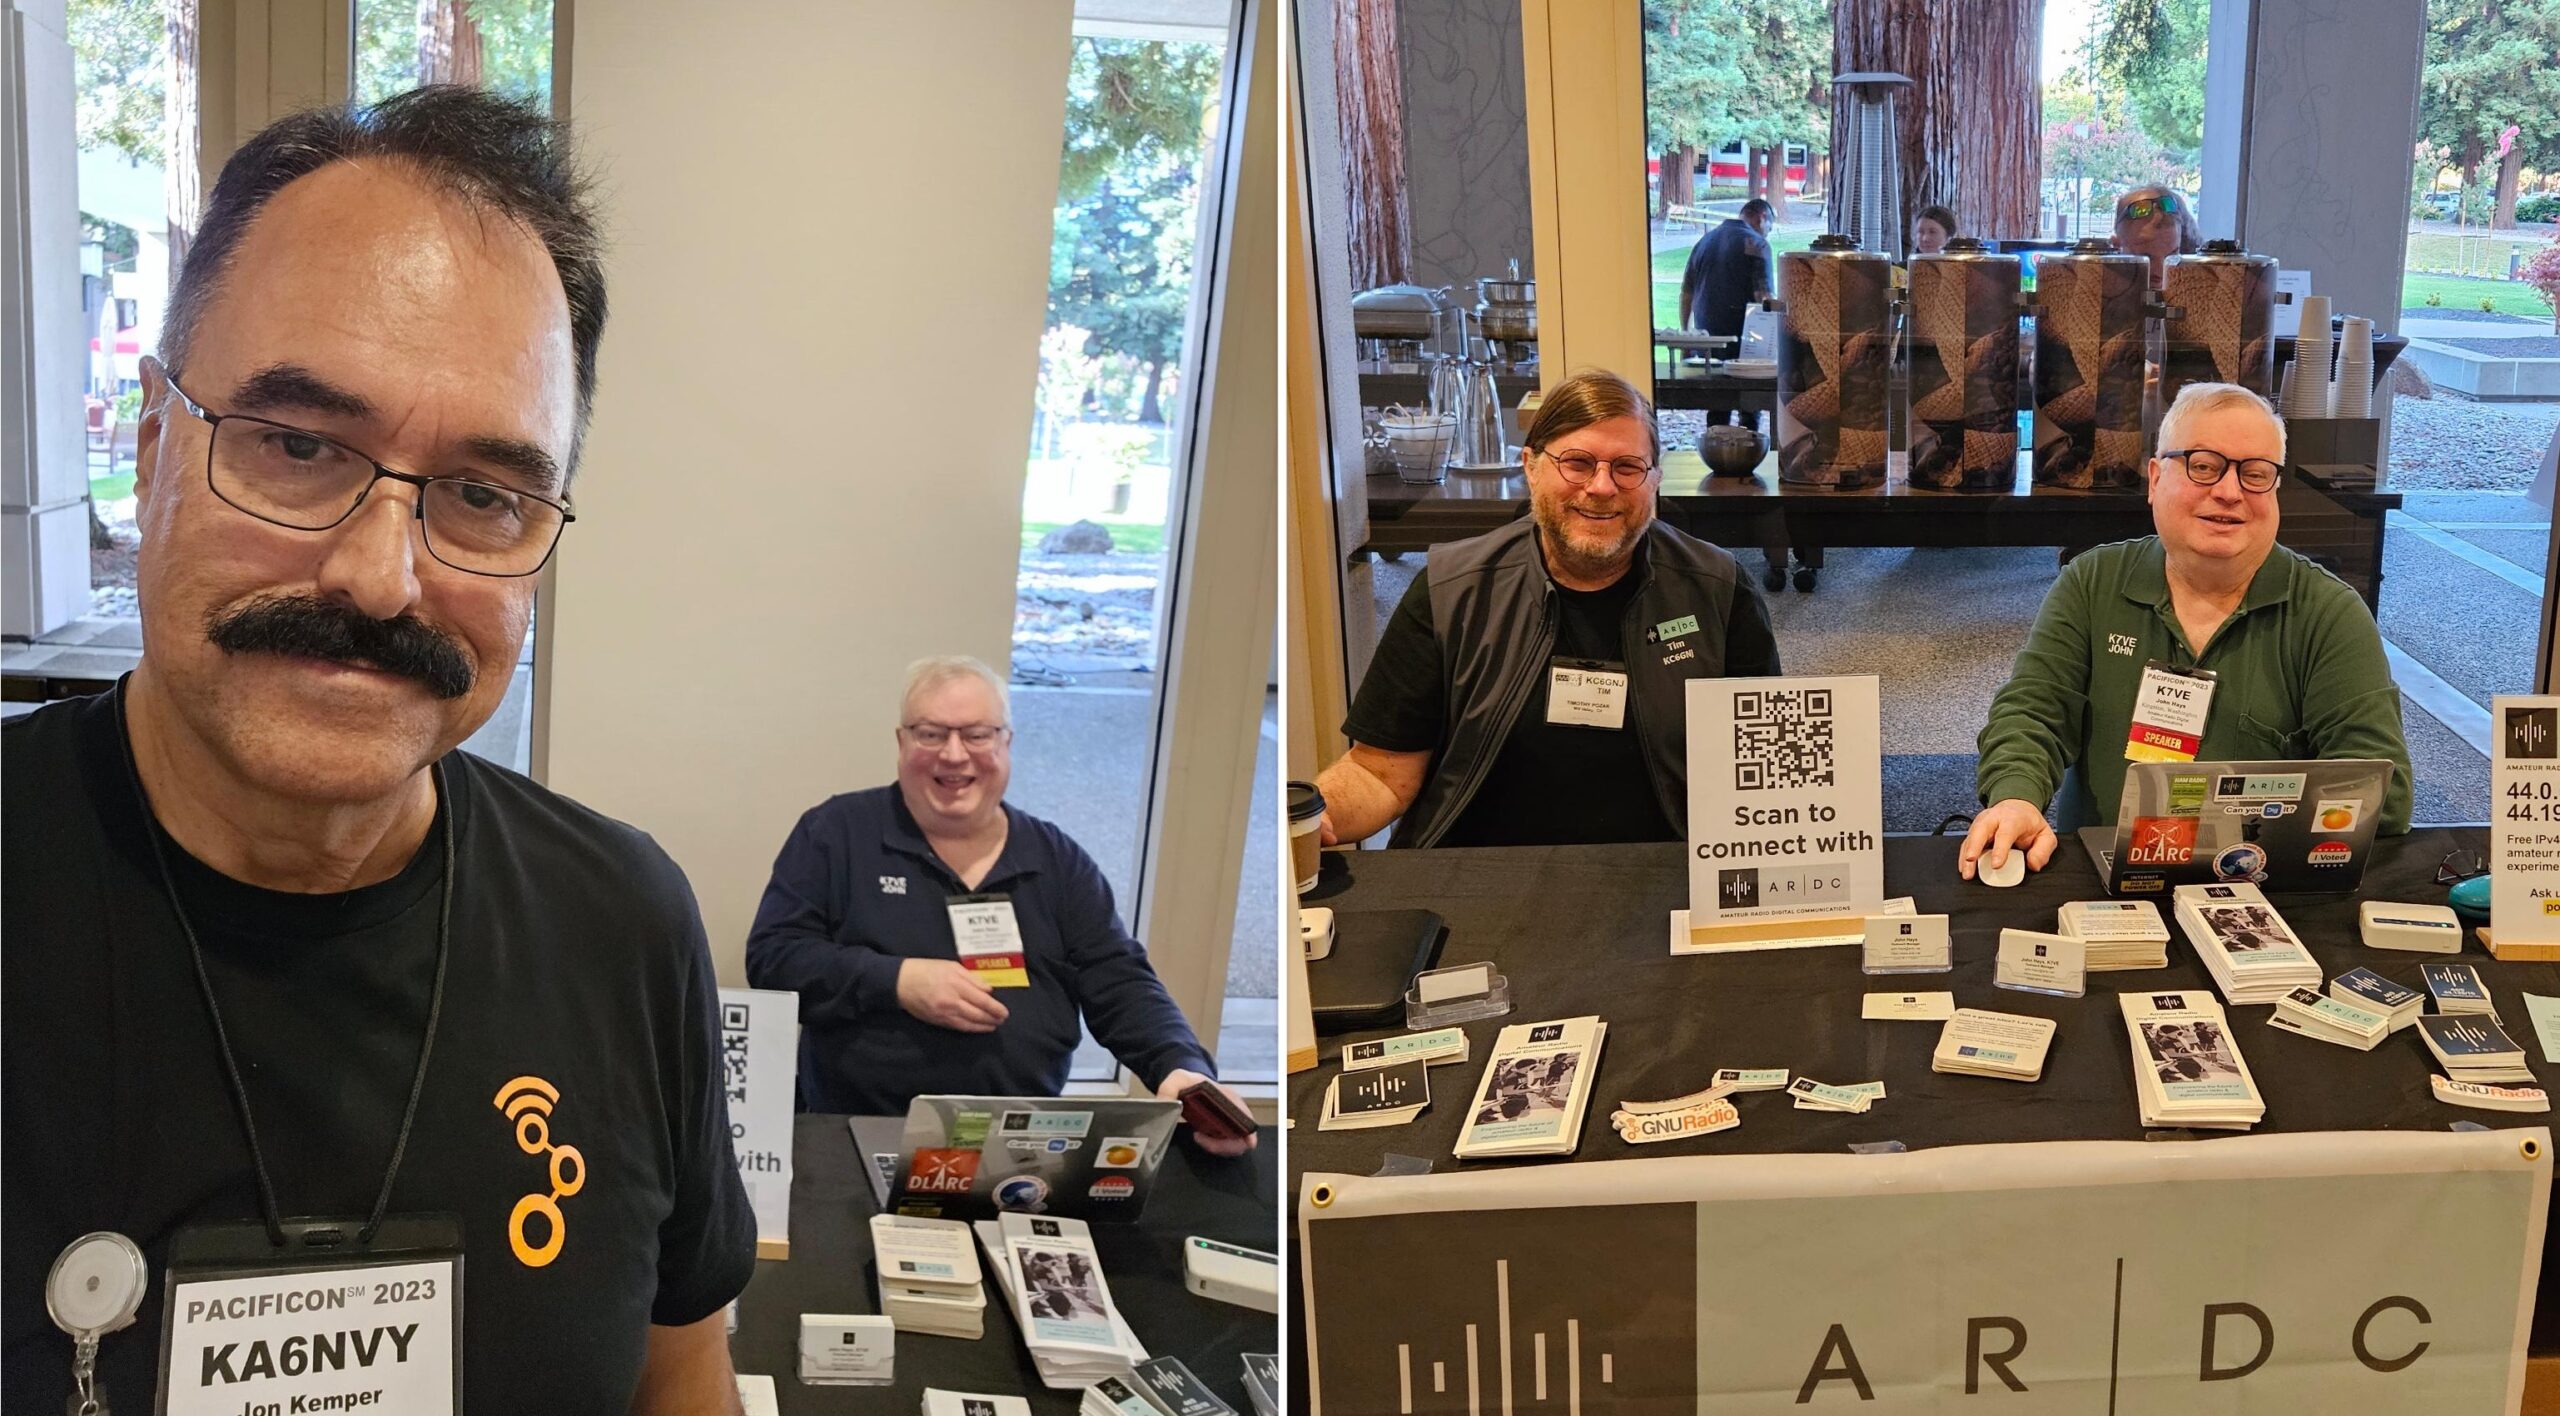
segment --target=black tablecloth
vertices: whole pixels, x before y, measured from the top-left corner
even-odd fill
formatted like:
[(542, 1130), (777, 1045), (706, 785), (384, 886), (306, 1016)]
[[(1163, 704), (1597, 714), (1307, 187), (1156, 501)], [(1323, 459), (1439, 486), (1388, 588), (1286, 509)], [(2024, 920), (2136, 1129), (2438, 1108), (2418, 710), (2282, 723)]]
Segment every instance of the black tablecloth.
[[(1291, 1079), (1292, 1211), (1299, 1176), (1311, 1171), (1372, 1174), (1390, 1152), (1427, 1158), (1435, 1169), (1537, 1163), (1453, 1160), (1467, 1103), (1502, 1025), (1596, 1013), (1609, 1027), (1576, 1162), (1690, 1154), (1842, 1151), (1849, 1143), (1899, 1140), (1909, 1147), (2067, 1139), (2143, 1139), (2128, 1041), (2116, 997), (2120, 991), (2214, 987), (2174, 921), (2168, 969), (2090, 974), (2088, 997), (2071, 1000), (1993, 987), (1993, 956), (2001, 927), (2053, 930), (2059, 904), (2102, 897), (2094, 870), (2076, 839), (2065, 840), (2046, 869), (2010, 891), (1961, 881), (1954, 872), (1958, 838), (1897, 837), (1886, 841), (1886, 894), (1915, 896), (1919, 912), (1949, 914), (1956, 966), (1951, 973), (1868, 977), (1851, 946), (1676, 957), (1669, 953), (1667, 913), (1688, 903), (1683, 847), (1674, 845), (1347, 852), (1310, 902), (1344, 911), (1420, 907), (1440, 912), (1451, 931), (1440, 966), (1489, 961), (1510, 981), (1512, 1014), (1467, 1025), (1472, 1061), (1432, 1068), (1430, 1109), (1406, 1127), (1327, 1132), (1317, 1128), (1341, 1043), (1384, 1031), (1321, 1038), (1321, 1064)], [(2443, 1128), (2465, 1119), (2493, 1127), (2550, 1125), (2552, 1117), (2446, 1107), (2429, 1090), (2433, 1058), (2413, 1028), (2364, 1053), (2274, 1030), (2256, 1007), (2234, 1010), (2234, 1032), (2268, 1107), (2255, 1133)], [(1776, 1093), (1741, 1096), (1742, 1126), (1720, 1134), (1635, 1147), (1620, 1141), (1606, 1119), (1620, 1101), (1668, 1099), (1701, 1089), (1717, 1067), (1782, 1068), (1829, 1083), (1886, 1082), (1889, 1096), (1863, 1116), (1798, 1110)], [(2041, 1082), (2030, 1084), (1939, 1074), (1929, 1070), (1939, 1024), (1861, 1020), (1861, 995), (1873, 991), (1953, 991), (1958, 1006), (2054, 1018), (2059, 1024)], [(2331, 977), (2360, 965), (2420, 990), (2423, 955), (2362, 948), (2353, 896), (2282, 895), (2273, 900)], [(2433, 873), (2452, 848), (2486, 846), (2484, 829), (2427, 830), (2381, 843), (2359, 897), (2442, 903)], [(2560, 1082), (2560, 1068), (2542, 1062), (2519, 992), (2560, 996), (2560, 964), (2500, 964), (2474, 945), (2461, 958), (2480, 966), (2503, 1021), (2547, 1089)], [(2540, 1305), (2534, 1350), (2560, 1349), (2560, 1304)], [(2543, 1282), (2560, 1281), (2548, 1243)]]
[[(928, 1388), (1026, 1396), (1035, 1411), (1073, 1413), (1082, 1393), (1044, 1387), (991, 1275), (984, 1337), (974, 1341), (900, 1331), (897, 1338), (894, 1387), (810, 1386), (798, 1380), (798, 1327), (801, 1313), (862, 1314), (879, 1312), (869, 1226), (878, 1208), (843, 1116), (796, 1117), (790, 1259), (761, 1261), (742, 1299), (731, 1352), (738, 1372), (772, 1374), (785, 1416), (823, 1412), (912, 1413)], [(1181, 1244), (1189, 1234), (1269, 1250), (1277, 1240), (1277, 1156), (1271, 1135), (1246, 1158), (1209, 1157), (1184, 1140), (1170, 1152), (1142, 1220), (1128, 1224), (1097, 1223), (1091, 1228), (1115, 1302), (1151, 1355), (1177, 1357), (1240, 1412), (1250, 1412), (1239, 1355), (1277, 1350), (1275, 1318), (1190, 1294), (1183, 1286)]]

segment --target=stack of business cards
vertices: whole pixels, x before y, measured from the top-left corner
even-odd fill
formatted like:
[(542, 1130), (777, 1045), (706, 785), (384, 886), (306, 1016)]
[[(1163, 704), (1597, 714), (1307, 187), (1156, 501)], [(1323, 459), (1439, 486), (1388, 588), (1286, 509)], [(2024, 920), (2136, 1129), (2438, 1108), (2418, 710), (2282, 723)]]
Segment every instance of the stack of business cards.
[(895, 1332), (892, 1320), (884, 1316), (848, 1314), (801, 1314), (799, 1342), (799, 1381), (809, 1385), (887, 1386), (895, 1380)]
[(1933, 1072), (2032, 1082), (2038, 1081), (2058, 1025), (2051, 1019), (1966, 1008), (1956, 1010), (1945, 1025), (1931, 1058)]
[(1794, 1102), (1795, 1108), (1857, 1114), (1864, 1113), (1885, 1096), (1885, 1086), (1880, 1080), (1837, 1087), (1800, 1076), (1786, 1088)]
[(1403, 1125), (1417, 1118), (1429, 1103), (1428, 1062), (1415, 1061), (1339, 1074), (1328, 1084), (1320, 1126), (1322, 1130), (1357, 1129)]
[(1782, 1091), (1788, 1088), (1790, 1081), (1789, 1070), (1784, 1068), (1755, 1069), (1720, 1068), (1711, 1075), (1709, 1090), (1722, 1095), (1761, 1091)]
[(2393, 1031), (2389, 1016), (2324, 995), (2310, 988), (2296, 988), (2278, 1000), (2269, 1022), (2279, 1029), (2368, 1052)]
[(2207, 992), (2125, 993), (2120, 998), (2131, 1044), (2142, 1123), (2146, 1125), (2240, 1130), (2248, 1128), (2264, 1117), (2264, 1103), (2230, 1030), (2220, 1004)]
[(971, 1339), (983, 1337), (986, 1301), (978, 1255), (967, 1223), (882, 1213), (870, 1221), (877, 1270), (880, 1312), (890, 1318), (899, 1330)]
[(2367, 968), (2358, 967), (2330, 981), (2329, 994), (2338, 1001), (2385, 1015), (2394, 1032), (2413, 1023), (2422, 1010), (2425, 994), (2397, 983)]
[(1450, 1027), (1436, 1030), (1347, 1044), (1341, 1049), (1340, 1062), (1343, 1071), (1351, 1072), (1413, 1062), (1422, 1062), (1437, 1065), (1448, 1062), (1464, 1063), (1469, 1058), (1469, 1041), (1462, 1028)]
[(973, 1227), (988, 1256), (993, 1274), (1045, 1384), (1054, 1389), (1079, 1389), (1148, 1360), (1148, 1354), (1113, 1303), (1085, 1224), (1076, 1219), (1008, 1213), (993, 1221), (980, 1221)]
[(2058, 909), (2056, 933), (2081, 939), (2086, 945), (2086, 969), (2090, 972), (2166, 968), (2170, 933), (2154, 902), (2144, 901), (2085, 901), (2066, 903)]
[(1595, 1015), (1504, 1027), (1497, 1039), (1453, 1153), (1462, 1158), (1556, 1155), (1570, 1154), (1576, 1147), (1593, 1088), (1607, 1025)]
[(2315, 959), (2255, 885), (2239, 883), (2177, 886), (2175, 909), (2178, 920), (2226, 1000), (2234, 1007), (2272, 1003), (2296, 987), (2320, 988), (2325, 979)]
[(2455, 1081), (2431, 1074), (2430, 1080), (2435, 1096), (2440, 1102), (2479, 1109), (2537, 1113), (2549, 1112), (2550, 1108), (2548, 1094), (2539, 1087), (2505, 1087), (2465, 1081)]
[(2469, 964), (2429, 963), (2422, 967), (2426, 987), (2433, 999), (2435, 1013), (2445, 1015), (2485, 1015), (2495, 1020), (2498, 1016), (2489, 993), (2476, 968)]
[(1244, 1379), (1248, 1396), (1258, 1416), (1279, 1416), (1279, 1380), (1276, 1354), (1247, 1354), (1241, 1354)]
[(2526, 1063), (2524, 1049), (2507, 1035), (2494, 1018), (2477, 1014), (2423, 1015), (2416, 1024), (2423, 1038), (2452, 1081), (2480, 1083), (2518, 1082), (2527, 1084), (2537, 1080)]
[(1020, 1396), (967, 1393), (928, 1388), (924, 1393), (921, 1405), (922, 1416), (1030, 1416), (1030, 1406)]
[(738, 1374), (735, 1379), (744, 1416), (781, 1416), (774, 1377), (762, 1374)]

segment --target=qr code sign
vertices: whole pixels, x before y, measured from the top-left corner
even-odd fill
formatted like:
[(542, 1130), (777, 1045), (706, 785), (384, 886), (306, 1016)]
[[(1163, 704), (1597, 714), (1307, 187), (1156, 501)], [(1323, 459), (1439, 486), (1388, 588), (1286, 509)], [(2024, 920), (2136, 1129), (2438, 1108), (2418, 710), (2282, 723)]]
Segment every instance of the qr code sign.
[(1835, 786), (1832, 696), (1828, 690), (1762, 690), (1739, 693), (1734, 697), (1734, 730), (1735, 786), (1737, 790), (1793, 789)]

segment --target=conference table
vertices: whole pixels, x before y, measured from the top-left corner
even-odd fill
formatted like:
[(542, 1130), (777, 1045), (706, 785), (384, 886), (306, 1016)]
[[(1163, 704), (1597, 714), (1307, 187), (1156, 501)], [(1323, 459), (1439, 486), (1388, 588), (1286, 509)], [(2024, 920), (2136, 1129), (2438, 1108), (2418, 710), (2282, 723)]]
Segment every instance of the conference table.
[[(731, 1350), (737, 1371), (772, 1375), (784, 1416), (802, 1413), (916, 1411), (926, 1388), (1022, 1396), (1035, 1412), (1072, 1413), (1082, 1394), (1045, 1387), (991, 1276), (984, 1335), (975, 1341), (902, 1331), (897, 1335), (894, 1387), (815, 1386), (798, 1381), (798, 1334), (800, 1314), (875, 1314), (878, 1302), (869, 1226), (879, 1208), (843, 1116), (805, 1114), (795, 1117), (789, 1259), (761, 1260), (741, 1300)], [(1267, 1133), (1253, 1152), (1235, 1159), (1207, 1155), (1184, 1138), (1170, 1151), (1143, 1216), (1132, 1224), (1095, 1223), (1091, 1231), (1114, 1301), (1151, 1356), (1175, 1356), (1240, 1414), (1253, 1411), (1242, 1380), (1241, 1353), (1277, 1351), (1275, 1317), (1191, 1294), (1184, 1287), (1181, 1251), (1186, 1236), (1195, 1235), (1268, 1251), (1277, 1243), (1277, 1136)]]
[[(1854, 946), (1673, 956), (1667, 916), (1688, 903), (1684, 847), (1675, 844), (1331, 852), (1308, 904), (1352, 911), (1430, 909), (1447, 923), (1440, 967), (1491, 961), (1510, 984), (1511, 1014), (1467, 1024), (1471, 1062), (1433, 1068), (1431, 1105), (1413, 1123), (1375, 1130), (1319, 1130), (1324, 1095), (1344, 1044), (1401, 1031), (1374, 1028), (1320, 1037), (1318, 1065), (1290, 1079), (1291, 1216), (1307, 1173), (1374, 1175), (1395, 1156), (1442, 1173), (1551, 1162), (1453, 1159), (1469, 1098), (1503, 1025), (1597, 1014), (1609, 1027), (1575, 1162), (1690, 1155), (1839, 1152), (1854, 1145), (1897, 1141), (1907, 1148), (2051, 1140), (2209, 1139), (2221, 1133), (2150, 1132), (2141, 1123), (2120, 991), (2213, 990), (2210, 978), (2174, 923), (2167, 969), (2090, 973), (2084, 999), (1994, 988), (1993, 953), (2001, 927), (2052, 930), (2060, 904), (2103, 897), (2094, 868), (2076, 839), (2065, 839), (2044, 871), (2005, 891), (1957, 878), (1958, 836), (1891, 836), (1884, 842), (1886, 895), (1914, 897), (1918, 912), (1948, 914), (1956, 967), (1948, 973), (1869, 977)], [(2434, 1061), (2414, 1029), (2401, 1030), (2367, 1053), (2276, 1031), (2263, 1008), (2231, 1008), (2233, 1032), (2267, 1106), (2255, 1133), (2550, 1126), (2552, 1116), (2456, 1108), (2434, 1101), (2428, 1081)], [(2452, 851), (2486, 849), (2486, 828), (2425, 829), (2381, 841), (2357, 894), (2270, 896), (2331, 977), (2361, 965), (2415, 988), (2428, 955), (2365, 949), (2358, 940), (2357, 899), (2442, 903), (2437, 867)], [(1779, 1068), (1840, 1085), (1881, 1079), (1888, 1098), (1863, 1115), (1793, 1109), (1778, 1095), (1743, 1097), (1739, 1129), (1636, 1147), (1621, 1141), (1606, 1119), (1619, 1102), (1665, 1100), (1701, 1090), (1716, 1067)], [(1937, 1024), (1861, 1020), (1866, 992), (1953, 991), (1957, 1005), (2057, 1020), (2043, 1080), (2029, 1084), (1932, 1072)], [(2502, 1018), (2546, 1090), (2560, 1082), (2560, 1068), (2541, 1059), (2520, 994), (2560, 995), (2560, 964), (2498, 962), (2473, 940), (2460, 959), (2478, 965)], [(2537, 1305), (2532, 1350), (2560, 1350), (2560, 1303)], [(1292, 1404), (1304, 1410), (1304, 1355), (1291, 1342)], [(2546, 1233), (2543, 1292), (2560, 1282), (2553, 1228)]]

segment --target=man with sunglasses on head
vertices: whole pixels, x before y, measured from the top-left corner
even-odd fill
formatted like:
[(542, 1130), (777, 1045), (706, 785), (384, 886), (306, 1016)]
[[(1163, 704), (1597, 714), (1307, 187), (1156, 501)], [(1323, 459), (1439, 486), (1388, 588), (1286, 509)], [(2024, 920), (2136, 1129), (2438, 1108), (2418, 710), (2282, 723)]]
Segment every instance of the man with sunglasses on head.
[[(854, 1115), (900, 1115), (916, 1095), (1058, 1095), (1065, 1087), (1081, 1024), (1159, 1097), (1213, 1081), (1215, 1065), (1116, 912), (1109, 884), (1094, 861), (1057, 826), (1006, 804), (1012, 730), (1005, 682), (978, 659), (950, 655), (911, 665), (897, 732), (898, 770), (895, 784), (832, 797), (804, 814), (780, 851), (745, 948), (749, 983), (801, 996), (800, 1109)], [(1255, 1141), (1194, 1135), (1205, 1150), (1239, 1155)]]
[(2091, 549), (2072, 560), (2053, 586), (1978, 739), (1979, 812), (1959, 852), (1958, 874), (1971, 880), (1981, 862), (2000, 869), (2013, 849), (2040, 871), (2060, 840), (2043, 813), (2058, 791), (2061, 829), (2112, 824), (2121, 794), (2134, 717), (2148, 666), (2215, 673), (2196, 760), (2388, 759), (2396, 765), (2378, 829), (2405, 833), (2411, 816), (2411, 775), (2397, 691), (2374, 620), (2363, 600), (2335, 576), (2275, 543), (2285, 427), (2262, 398), (2233, 384), (2187, 385), (2166, 413), (2147, 476), (2156, 535)]
[[(92, 1379), (113, 1409), (305, 1409), (387, 1389), (442, 1409), (584, 1412), (737, 1411), (723, 1312), (754, 1271), (753, 1237), (719, 1082), (716, 986), (689, 885), (650, 838), (456, 748), (494, 714), (514, 678), (541, 570), (564, 531), (606, 309), (598, 231), (562, 132), (540, 112), (473, 90), (439, 86), (364, 108), (298, 113), (248, 140), (223, 167), (178, 278), (158, 359), (145, 360), (137, 454), (141, 662), (111, 693), (50, 705), (5, 727), (5, 1230), (0, 1285), (10, 1410), (61, 1410), (74, 1387), (74, 1342), (48, 1318), (49, 1264), (93, 1230), (126, 1235), (146, 1294), (137, 1326), (102, 1338)], [(331, 1313), (202, 1326), (200, 1316), (336, 1294)], [(353, 1338), (363, 1371), (312, 1357)], [(164, 1292), (175, 1252), (201, 1280)]]
[(1782, 672), (1766, 609), (1732, 555), (1656, 520), (1661, 449), (1651, 404), (1622, 377), (1592, 371), (1548, 390), (1522, 449), (1532, 515), (1481, 537), (1434, 546), (1384, 631), (1344, 726), (1350, 750), (1318, 775), (1327, 811), (1319, 830), (1325, 844), (1359, 841), (1394, 823), (1393, 846), (1599, 843), (1680, 839), (1687, 819), (1685, 682), (1694, 678), (1768, 676)]

